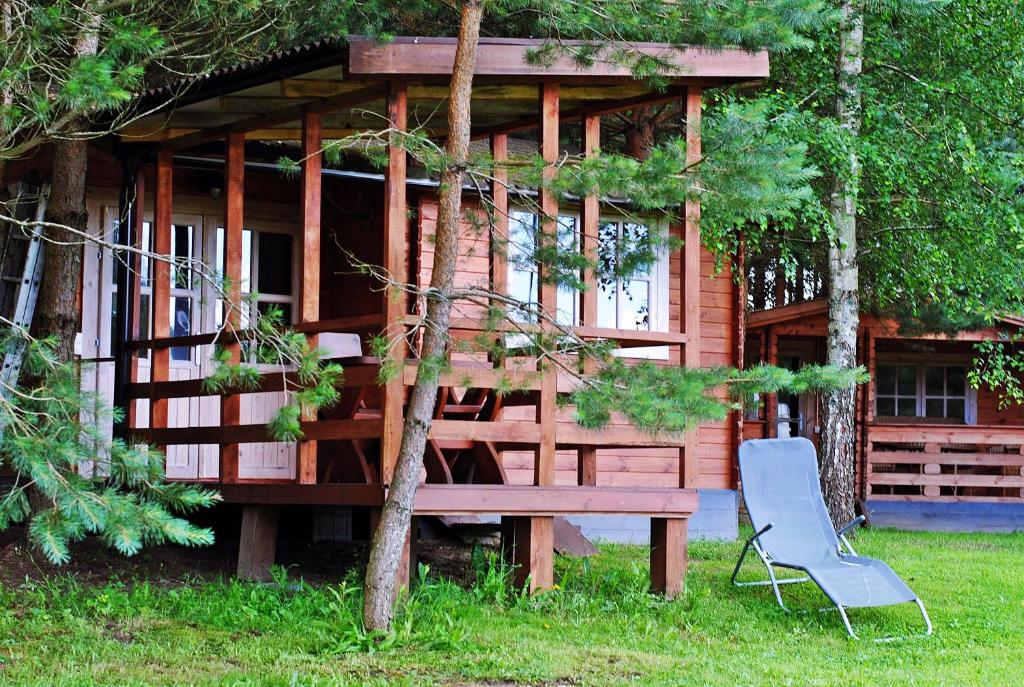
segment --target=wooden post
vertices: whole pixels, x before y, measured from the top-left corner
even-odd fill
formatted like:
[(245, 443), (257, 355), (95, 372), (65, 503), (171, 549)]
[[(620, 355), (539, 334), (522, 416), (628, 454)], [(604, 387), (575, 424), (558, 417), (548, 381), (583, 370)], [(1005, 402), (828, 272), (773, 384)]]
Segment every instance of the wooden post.
[[(405, 390), (402, 372), (404, 368), (406, 354), (403, 319), (406, 313), (404, 296), (388, 288), (384, 295), (384, 309), (388, 336), (397, 337), (398, 341), (392, 349), (392, 354), (400, 372), (383, 387), (382, 394), (381, 481), (389, 485), (399, 453), (403, 428), (403, 410)], [(407, 279), (406, 268), (406, 255), (408, 227), (408, 212), (406, 194), (406, 180), (407, 154), (394, 135), (391, 140), (396, 144), (388, 146), (389, 165), (385, 171), (384, 267), (391, 279), (404, 283)], [(387, 109), (390, 126), (397, 131), (405, 131), (407, 124), (407, 85), (403, 82), (392, 82), (387, 101)]]
[[(160, 149), (157, 158), (153, 237), (153, 252), (160, 256), (169, 256), (171, 252), (173, 181), (173, 159), (171, 150)], [(170, 337), (170, 266), (167, 261), (154, 259), (152, 267), (152, 338), (156, 339)], [(151, 349), (151, 384), (169, 380), (170, 349), (166, 347)], [(150, 429), (166, 429), (168, 422), (168, 399), (164, 398), (157, 399), (151, 391), (150, 406)]]
[[(745, 369), (746, 325), (747, 303), (748, 299), (745, 255), (745, 239), (741, 236), (735, 258), (736, 264), (735, 273), (740, 275), (739, 282), (733, 281), (733, 291), (734, 295), (733, 308), (733, 364), (739, 369)], [(739, 482), (738, 465), (735, 459), (743, 439), (744, 415), (743, 409), (733, 410), (733, 432), (732, 441), (733, 471), (732, 478), (734, 487)]]
[(411, 520), (409, 531), (406, 536), (401, 558), (396, 575), (396, 590), (410, 589), (417, 578), (418, 572), (417, 546), (418, 540), (418, 518), (414, 516)]
[[(309, 323), (319, 321), (321, 205), (321, 151), (322, 115), (318, 113), (305, 113), (302, 122), (302, 197), (303, 219), (300, 308), (300, 323)], [(317, 480), (317, 441), (300, 441), (297, 448), (296, 481), (300, 484), (315, 484)], [(310, 346), (314, 349), (318, 343), (318, 336), (314, 334), (308, 337)], [(308, 421), (316, 420), (315, 413), (302, 418)]]
[(255, 581), (271, 581), (270, 569), (275, 560), (278, 525), (278, 505), (247, 505), (243, 507), (241, 532), (236, 575), (239, 579)]
[[(777, 438), (778, 432), (778, 395), (773, 393), (766, 395), (766, 438)], [(778, 336), (773, 326), (769, 325), (766, 329), (766, 356), (765, 361), (769, 364), (774, 365), (778, 365)]]
[[(580, 218), (580, 249), (592, 264), (597, 264), (598, 254), (598, 234), (600, 207), (599, 198), (593, 193), (582, 198)], [(598, 308), (598, 284), (596, 271), (586, 270), (582, 276), (586, 287), (580, 294), (580, 325), (592, 327), (598, 326), (597, 316)], [(589, 446), (577, 450), (577, 480), (579, 485), (588, 486), (595, 486), (597, 481), (597, 447)], [(600, 115), (584, 116), (582, 121), (584, 154), (588, 158), (597, 157), (600, 146), (600, 131), (601, 119)], [(584, 362), (584, 374), (596, 373), (596, 361), (589, 359)]]
[[(227, 134), (226, 145), (225, 176), (224, 242), (225, 259), (224, 275), (228, 288), (225, 300), (226, 317), (225, 324), (228, 334), (225, 345), (230, 361), (236, 364), (240, 359), (240, 346), (233, 336), (234, 331), (241, 328), (241, 286), (242, 278), (241, 269), (244, 217), (244, 134), (239, 131)], [(219, 478), (222, 483), (236, 483), (239, 478), (239, 445), (221, 443), (219, 458)], [(240, 395), (230, 393), (221, 396), (221, 426), (226, 427), (241, 424)]]
[(513, 568), (513, 582), (518, 589), (527, 586), (530, 593), (549, 588), (553, 585), (553, 557), (554, 517), (502, 517), (502, 550), (506, 560)]
[(663, 594), (671, 599), (685, 591), (685, 578), (688, 562), (687, 539), (688, 519), (652, 517), (651, 524), (650, 571), (652, 592)]
[(491, 289), (496, 293), (507, 294), (508, 270), (506, 248), (509, 237), (508, 192), (507, 184), (508, 172), (504, 165), (508, 158), (507, 134), (496, 134), (490, 137), (491, 156), (495, 164), (493, 174), (492, 201), (494, 213), (490, 246), (490, 271)]
[[(534, 485), (550, 485), (554, 483), (556, 442), (556, 398), (557, 370), (549, 362), (541, 374), (541, 387), (535, 420), (541, 425), (541, 440), (535, 454)], [(543, 160), (547, 163), (544, 173), (545, 181), (553, 178), (555, 171), (553, 166), (558, 156), (559, 106), (559, 87), (557, 83), (546, 82), (541, 85), (540, 102), (541, 116), (540, 139), (540, 149)], [(538, 241), (541, 245), (557, 245), (558, 197), (545, 186), (540, 189), (540, 211)], [(557, 285), (548, 281), (545, 266), (541, 263), (538, 267), (539, 286), (538, 290), (540, 307), (551, 317), (557, 313)]]
[[(141, 274), (142, 256), (137, 253), (129, 253), (126, 257), (129, 267), (129, 279), (133, 282), (131, 291), (132, 295), (131, 310), (134, 315), (131, 319), (131, 330), (129, 334), (131, 340), (138, 340), (140, 333), (141, 297)], [(132, 246), (138, 250), (148, 250), (150, 246), (142, 246), (142, 239), (144, 219), (145, 171), (140, 167), (136, 173), (135, 184), (135, 196), (133, 202), (132, 225)], [(129, 362), (129, 383), (137, 383), (139, 375), (139, 350), (131, 351)], [(130, 430), (138, 427), (138, 399), (130, 399), (128, 403), (127, 426)]]
[[(682, 271), (682, 317), (683, 331), (686, 335), (682, 362), (687, 367), (695, 368), (701, 365), (700, 281), (701, 255), (700, 230), (700, 204), (695, 200), (686, 200), (684, 213)], [(685, 103), (687, 152), (686, 159), (688, 165), (697, 164), (701, 157), (701, 116), (702, 88), (692, 86), (687, 88)], [(680, 458), (681, 471), (679, 482), (679, 487), (696, 488), (699, 483), (699, 459), (698, 454), (699, 432), (699, 427), (686, 435)]]

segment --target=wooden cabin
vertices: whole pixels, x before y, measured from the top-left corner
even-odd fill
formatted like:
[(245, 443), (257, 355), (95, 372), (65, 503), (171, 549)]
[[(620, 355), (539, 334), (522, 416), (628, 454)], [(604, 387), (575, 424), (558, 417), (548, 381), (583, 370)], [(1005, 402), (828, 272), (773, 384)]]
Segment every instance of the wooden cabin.
[[(179, 260), (175, 266), (89, 245), (84, 250), (82, 359), (94, 363), (84, 382), (127, 410), (125, 432), (166, 448), (168, 477), (216, 486), (227, 502), (244, 505), (239, 572), (258, 576), (272, 560), (280, 505), (350, 507), (372, 513), (383, 504), (398, 451), (406, 399), (417, 365), (402, 347), (392, 351), (404, 373), (379, 386), (380, 359), (370, 356), (369, 338), (378, 332), (400, 333), (417, 324), (419, 303), (388, 296), (370, 277), (352, 272), (345, 251), (410, 283), (428, 283), (437, 210), (436, 180), (415, 176), (401, 147), (390, 147), (385, 169), (326, 168), (319, 153), (322, 141), (365, 130), (418, 128), (440, 138), (445, 133), (447, 89), (456, 45), (448, 38), (399, 38), (385, 45), (354, 37), (346, 45), (322, 44), (282, 52), (255, 63), (213, 73), (166, 107), (167, 90), (147, 96), (159, 110), (93, 145), (88, 184), (90, 230), (119, 244), (146, 247)], [(516, 392), (502, 397), (494, 391), (508, 371), (505, 363), (459, 354), (444, 377), (414, 515), (498, 516), (520, 578), (538, 589), (552, 584), (553, 521), (557, 517), (600, 516), (607, 522), (641, 518), (650, 526), (652, 587), (673, 595), (682, 587), (689, 519), (701, 514), (701, 500), (727, 497), (730, 528), (736, 530), (734, 451), (740, 438), (739, 416), (687, 436), (647, 434), (618, 419), (604, 431), (583, 430), (557, 401), (570, 385), (554, 367), (522, 375)], [(686, 240), (682, 251), (663, 258), (630, 284), (597, 285), (594, 275), (583, 275), (591, 289), (565, 293), (534, 283), (535, 269), (514, 265), (491, 249), (490, 235), (470, 229), (478, 191), (466, 190), (467, 218), (458, 280), (525, 292), (547, 308), (566, 312), (579, 337), (616, 341), (626, 359), (655, 359), (666, 365), (732, 365), (740, 361), (740, 290), (699, 245), (700, 206), (691, 201), (677, 226), (652, 222), (643, 230), (671, 232)], [(500, 160), (508, 156), (509, 140), (530, 141), (548, 162), (556, 161), (570, 132), (576, 149), (589, 153), (600, 146), (601, 118), (635, 107), (680, 100), (687, 119), (690, 157), (699, 159), (702, 94), (707, 89), (768, 76), (767, 53), (644, 45), (639, 48), (679, 66), (667, 90), (656, 91), (617, 65), (601, 63), (585, 71), (565, 58), (543, 68), (525, 61), (533, 40), (482, 39), (472, 99), (473, 138)], [(181, 264), (193, 260), (214, 266), (244, 293), (258, 293), (257, 311), (276, 304), (297, 329), (332, 352), (345, 368), (343, 398), (337, 406), (303, 422), (303, 442), (270, 442), (265, 424), (282, 402), (287, 370), (266, 369), (258, 392), (214, 394), (203, 387), (222, 310), (209, 285)], [(557, 216), (579, 245), (599, 245), (599, 230), (622, 233), (627, 219), (592, 196), (569, 202), (539, 191), (540, 216), (519, 206), (515, 194), (496, 183), (488, 192), (498, 210), (495, 231), (550, 230)], [(469, 313), (456, 316), (451, 331), (469, 341), (481, 327)], [(298, 179), (282, 175), (274, 161), (281, 153), (302, 159)], [(7, 167), (9, 177), (47, 165), (42, 155)]]
[[(857, 455), (856, 492), (869, 510), (885, 514), (881, 521), (916, 527), (951, 526), (948, 515), (977, 515), (980, 528), (999, 513), (1017, 522), (1024, 506), (1024, 406), (1000, 407), (998, 390), (972, 388), (966, 377), (973, 364), (975, 342), (986, 340), (1008, 340), (1024, 328), (1022, 318), (1006, 316), (993, 326), (951, 337), (944, 335), (909, 335), (901, 331), (897, 322), (862, 313), (858, 341), (858, 361), (868, 369), (873, 379), (858, 391), (856, 422)], [(821, 296), (821, 279), (807, 278), (795, 292), (791, 286), (768, 296), (768, 308), (764, 308), (764, 287), (750, 289), (762, 294), (759, 303), (751, 295), (746, 323), (746, 363), (768, 362), (792, 369), (810, 363), (824, 363), (828, 321), (827, 300)], [(817, 443), (819, 434), (819, 394), (774, 394), (743, 420), (743, 438), (803, 436)]]

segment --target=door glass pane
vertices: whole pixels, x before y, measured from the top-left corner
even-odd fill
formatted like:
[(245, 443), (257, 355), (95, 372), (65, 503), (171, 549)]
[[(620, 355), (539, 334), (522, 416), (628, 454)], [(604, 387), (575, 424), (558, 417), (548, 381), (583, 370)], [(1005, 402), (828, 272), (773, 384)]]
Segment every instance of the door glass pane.
[(917, 391), (917, 367), (901, 366), (897, 368), (897, 393), (901, 395), (916, 395)]
[[(509, 266), (509, 295), (518, 302), (534, 304), (539, 300), (536, 267), (534, 259), (537, 217), (533, 214), (521, 211), (512, 211), (510, 215), (508, 243), (506, 247), (506, 255)], [(527, 316), (520, 311), (510, 313), (518, 321), (532, 320), (536, 318)]]
[(650, 274), (650, 266), (646, 259), (654, 257), (650, 255), (649, 230), (646, 225), (635, 223), (624, 223), (622, 234), (622, 252), (627, 252), (638, 261), (645, 264), (639, 264), (630, 276), (642, 278)]
[(946, 369), (947, 396), (961, 396), (965, 395), (965, 371), (963, 367), (950, 367)]
[[(186, 336), (191, 334), (192, 300), (189, 296), (176, 296), (171, 298), (171, 314), (170, 333), (172, 337)], [(175, 347), (171, 349), (171, 360), (190, 361), (190, 347)]]
[(882, 416), (895, 416), (895, 399), (890, 397), (883, 398), (882, 396), (877, 399), (877, 415)]
[[(142, 257), (140, 261), (140, 278), (142, 287), (147, 287), (151, 285), (150, 280), (151, 258), (147, 257)], [(144, 221), (142, 227), (141, 245), (144, 251), (151, 251), (151, 226), (149, 221)]]
[(603, 284), (607, 281), (616, 279), (614, 273), (617, 266), (618, 223), (609, 222), (600, 225), (598, 232), (598, 280)]
[(944, 393), (944, 388), (945, 372), (943, 367), (925, 367), (925, 394), (931, 396), (942, 396)]
[(292, 254), (293, 240), (292, 235), (266, 232), (257, 233), (259, 244), (259, 250), (257, 286), (259, 293), (274, 295), (290, 295), (292, 291)]
[(262, 301), (257, 304), (257, 309), (260, 314), (264, 314), (272, 309), (281, 312), (281, 323), (288, 324), (292, 322), (292, 305), (287, 303), (275, 303)]
[(925, 404), (925, 417), (945, 417), (945, 413), (944, 400), (941, 398), (927, 398)]
[(194, 256), (193, 249), (193, 238), (194, 228), (190, 225), (172, 225), (172, 255), (175, 260), (170, 269), (172, 288), (185, 289), (192, 289), (192, 270), (190, 269), (191, 261)]
[(616, 314), (616, 297), (615, 282), (601, 281), (598, 288), (598, 326), (608, 328), (616, 328), (617, 323)]
[(650, 282), (643, 280), (635, 279), (623, 282), (622, 317), (619, 327), (625, 329), (646, 330), (650, 329), (649, 305), (650, 301)]
[(248, 229), (243, 229), (242, 244), (241, 267), (241, 285), (240, 289), (242, 294), (247, 294), (251, 293), (252, 260), (252, 254), (253, 232)]
[(894, 366), (886, 365), (879, 365), (876, 370), (877, 384), (877, 393), (889, 395), (895, 394), (895, 389), (896, 371)]

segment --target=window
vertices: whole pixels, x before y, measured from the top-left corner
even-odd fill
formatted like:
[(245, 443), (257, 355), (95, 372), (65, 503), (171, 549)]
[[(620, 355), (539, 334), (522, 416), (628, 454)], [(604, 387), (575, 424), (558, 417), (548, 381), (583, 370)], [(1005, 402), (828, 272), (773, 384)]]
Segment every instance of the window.
[(937, 418), (949, 419), (970, 424), (974, 422), (973, 396), (966, 382), (966, 369), (964, 365), (879, 364), (876, 369), (876, 416)]
[[(616, 329), (666, 331), (668, 307), (668, 252), (661, 249), (653, 263), (636, 271), (630, 277), (602, 279), (598, 285), (598, 318), (595, 326)], [(513, 209), (510, 213), (510, 231), (507, 255), (509, 270), (509, 294), (518, 301), (537, 303), (538, 283), (534, 251), (537, 238), (538, 216), (531, 212)], [(612, 272), (637, 252), (629, 249), (649, 241), (651, 228), (643, 224), (616, 219), (605, 218), (599, 226), (598, 239), (598, 258), (604, 273)], [(579, 325), (579, 292), (565, 285), (559, 287), (556, 305), (558, 322), (567, 325)], [(579, 219), (572, 215), (561, 215), (558, 221), (558, 244), (561, 251), (576, 251), (579, 246)], [(653, 347), (649, 349), (630, 349), (629, 354), (641, 356), (668, 356), (665, 347)]]
[[(244, 229), (242, 238), (241, 277), (240, 289), (244, 299), (254, 293), (257, 313), (266, 313), (272, 306), (281, 310), (284, 323), (292, 323), (294, 306), (294, 262), (293, 258), (294, 238), (293, 234), (248, 229)], [(216, 262), (218, 274), (223, 274), (225, 262), (225, 242), (224, 229), (218, 226), (216, 240)], [(216, 299), (216, 325), (222, 326), (224, 316), (222, 299)], [(242, 326), (248, 326), (248, 313), (244, 305), (241, 316)]]

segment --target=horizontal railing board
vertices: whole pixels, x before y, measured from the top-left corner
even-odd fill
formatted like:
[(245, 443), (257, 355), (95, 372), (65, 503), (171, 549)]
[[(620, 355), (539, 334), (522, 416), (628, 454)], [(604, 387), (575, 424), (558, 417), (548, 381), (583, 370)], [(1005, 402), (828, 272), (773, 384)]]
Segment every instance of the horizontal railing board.
[(1009, 466), (1024, 465), (1024, 455), (1011, 453), (964, 453), (948, 452), (932, 453), (901, 451), (873, 451), (868, 453), (868, 464), (922, 464), (997, 466)]
[(1008, 488), (1019, 488), (1024, 487), (1024, 475), (989, 475), (967, 474), (926, 474), (874, 472), (869, 478), (869, 483), (873, 485), (908, 486), (985, 487)]

